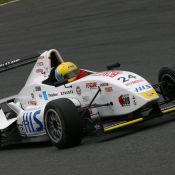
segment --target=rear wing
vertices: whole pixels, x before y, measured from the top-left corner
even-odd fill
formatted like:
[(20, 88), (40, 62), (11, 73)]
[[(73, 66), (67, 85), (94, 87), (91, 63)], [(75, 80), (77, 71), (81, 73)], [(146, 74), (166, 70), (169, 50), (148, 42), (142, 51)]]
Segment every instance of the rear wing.
[(0, 73), (5, 71), (19, 67), (32, 63), (36, 62), (38, 57), (41, 55), (39, 54), (35, 55), (34, 55), (30, 57), (24, 58), (15, 59), (11, 61), (8, 61), (4, 63), (0, 64)]

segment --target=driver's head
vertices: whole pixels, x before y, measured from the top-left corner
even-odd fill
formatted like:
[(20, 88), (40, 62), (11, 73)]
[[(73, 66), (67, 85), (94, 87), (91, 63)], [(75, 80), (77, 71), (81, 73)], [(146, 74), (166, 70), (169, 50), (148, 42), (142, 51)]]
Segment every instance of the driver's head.
[(55, 72), (55, 76), (58, 81), (66, 79), (69, 81), (67, 82), (71, 82), (74, 81), (79, 71), (78, 67), (73, 63), (71, 62), (63, 62), (65, 63), (61, 63), (56, 69)]

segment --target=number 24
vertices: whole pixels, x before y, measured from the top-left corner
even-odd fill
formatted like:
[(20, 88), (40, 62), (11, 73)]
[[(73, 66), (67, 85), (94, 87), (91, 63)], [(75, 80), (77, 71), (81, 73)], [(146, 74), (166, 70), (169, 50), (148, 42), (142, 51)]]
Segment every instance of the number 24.
[(126, 77), (120, 77), (116, 80), (122, 80), (123, 84), (124, 83), (128, 81), (133, 78), (133, 79), (137, 79), (135, 78), (137, 77), (130, 74)]

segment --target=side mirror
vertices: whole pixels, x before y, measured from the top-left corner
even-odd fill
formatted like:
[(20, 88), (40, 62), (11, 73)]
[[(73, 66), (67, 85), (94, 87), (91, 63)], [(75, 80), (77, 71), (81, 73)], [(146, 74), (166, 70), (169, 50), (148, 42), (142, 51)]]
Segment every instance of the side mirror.
[(120, 63), (115, 63), (107, 66), (107, 70), (113, 70), (115, 68), (120, 67)]

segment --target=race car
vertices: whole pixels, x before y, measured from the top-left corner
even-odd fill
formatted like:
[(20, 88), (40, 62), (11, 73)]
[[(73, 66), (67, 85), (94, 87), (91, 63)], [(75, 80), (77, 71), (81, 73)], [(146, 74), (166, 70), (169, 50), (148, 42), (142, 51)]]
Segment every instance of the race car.
[[(52, 78), (54, 69), (64, 61), (57, 49), (51, 49), (33, 57), (22, 59), (17, 59), (6, 63), (0, 64), (0, 72), (6, 71), (29, 63), (36, 62), (24, 86), (18, 94), (0, 100), (1, 107), (0, 112), (0, 139), (1, 147), (12, 144), (18, 143), (50, 140), (57, 148), (65, 148), (75, 146), (80, 144), (83, 137), (93, 134), (106, 134), (117, 130), (124, 127), (162, 116), (167, 113), (175, 112), (175, 106), (170, 104), (175, 98), (175, 66), (165, 66), (159, 70), (158, 84), (152, 86), (146, 79), (135, 73), (117, 69), (121, 65), (117, 63), (107, 66), (107, 70), (98, 72), (82, 69), (87, 75), (72, 82), (65, 81), (58, 81), (50, 83), (47, 80)], [(6, 111), (2, 108), (5, 103), (11, 109)], [(167, 107), (162, 107), (165, 103)]]

